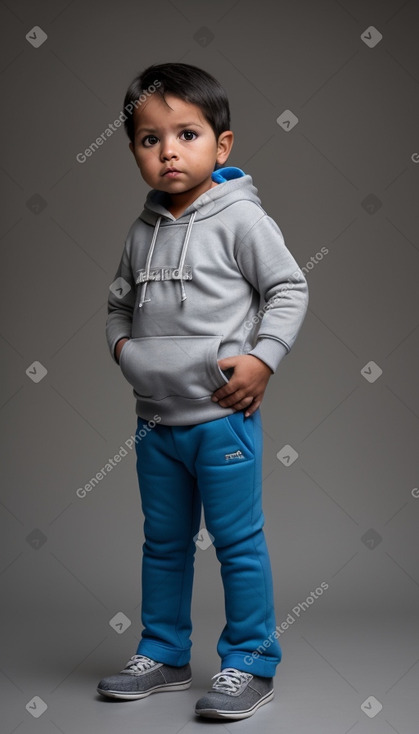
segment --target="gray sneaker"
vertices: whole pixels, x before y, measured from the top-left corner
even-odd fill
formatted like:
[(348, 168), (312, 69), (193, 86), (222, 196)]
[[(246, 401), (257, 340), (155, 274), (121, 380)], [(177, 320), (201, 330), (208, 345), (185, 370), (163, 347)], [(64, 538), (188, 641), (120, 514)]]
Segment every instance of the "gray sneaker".
[(196, 703), (195, 713), (200, 716), (208, 718), (229, 719), (243, 719), (251, 716), (263, 705), (267, 703), (274, 697), (273, 678), (259, 677), (231, 668), (225, 668), (213, 677), (214, 682), (211, 690)]
[(146, 697), (153, 693), (182, 690), (188, 689), (191, 684), (191, 669), (189, 664), (180, 667), (176, 667), (157, 662), (143, 655), (134, 655), (128, 662), (125, 668), (118, 674), (103, 679), (98, 683), (97, 692), (106, 697), (127, 700), (134, 700)]

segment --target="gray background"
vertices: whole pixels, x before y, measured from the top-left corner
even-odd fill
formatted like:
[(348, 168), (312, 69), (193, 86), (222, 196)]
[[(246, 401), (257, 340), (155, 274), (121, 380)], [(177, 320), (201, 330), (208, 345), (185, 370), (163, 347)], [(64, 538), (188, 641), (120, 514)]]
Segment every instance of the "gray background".
[[(419, 721), (418, 549), (419, 325), (418, 292), (419, 62), (419, 3), (399, 0), (155, 1), (6, 0), (0, 2), (2, 126), (1, 331), (3, 375), (0, 417), (3, 478), (0, 510), (2, 639), (1, 646), (1, 734), (106, 732), (174, 734), (208, 730), (212, 722), (194, 721), (193, 706), (219, 668), (215, 645), (224, 622), (221, 581), (213, 547), (197, 550), (194, 604), (193, 688), (132, 703), (107, 703), (95, 694), (97, 680), (122, 668), (138, 642), (142, 521), (132, 450), (84, 499), (75, 494), (116, 453), (136, 428), (132, 392), (108, 354), (104, 333), (107, 291), (116, 269), (129, 226), (141, 210), (146, 193), (121, 128), (82, 165), (75, 159), (121, 112), (125, 89), (134, 75), (148, 64), (179, 60), (201, 66), (219, 78), (230, 96), (236, 142), (230, 161), (252, 175), (266, 210), (278, 223), (300, 267), (307, 266), (311, 300), (307, 317), (294, 349), (271, 380), (263, 406), (265, 436), (264, 505), (280, 623), (324, 581), (330, 587), (280, 637), (284, 658), (278, 670), (275, 701), (247, 722), (216, 724), (223, 731), (309, 732), (411, 734)], [(25, 37), (37, 25), (48, 39), (36, 49)], [(372, 718), (360, 706), (373, 695), (384, 708)], [(288, 109), (300, 120), (287, 132), (276, 121)], [(287, 467), (276, 456), (288, 444), (299, 456)], [(373, 25), (383, 37), (372, 49), (362, 36)], [(108, 623), (121, 611), (132, 625), (116, 629)], [(373, 383), (365, 378), (377, 369), (364, 368), (372, 360), (383, 372)], [(317, 262), (315, 256), (324, 246), (329, 253)], [(37, 360), (48, 372), (39, 383), (40, 369)]]

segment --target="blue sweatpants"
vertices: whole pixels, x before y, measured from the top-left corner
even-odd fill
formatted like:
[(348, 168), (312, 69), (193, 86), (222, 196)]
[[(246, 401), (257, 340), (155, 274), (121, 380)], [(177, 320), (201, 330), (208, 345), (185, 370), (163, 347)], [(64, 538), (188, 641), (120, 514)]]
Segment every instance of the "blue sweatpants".
[(202, 504), (208, 533), (212, 535), (217, 557), (220, 562), (225, 601), (226, 624), (218, 641), (217, 651), (221, 659), (221, 668), (231, 667), (261, 676), (272, 677), (281, 658), (281, 651), (276, 634), (271, 567), (263, 530), (264, 518), (262, 508), (262, 428), (259, 410), (246, 419), (241, 411), (217, 420), (195, 425), (181, 426), (158, 425), (146, 431), (147, 422), (138, 417), (136, 441), (137, 467), (144, 521), (144, 536), (142, 574), (142, 618), (143, 630), (137, 653), (173, 666), (181, 666), (190, 661), (191, 607), (195, 542), (199, 530)]

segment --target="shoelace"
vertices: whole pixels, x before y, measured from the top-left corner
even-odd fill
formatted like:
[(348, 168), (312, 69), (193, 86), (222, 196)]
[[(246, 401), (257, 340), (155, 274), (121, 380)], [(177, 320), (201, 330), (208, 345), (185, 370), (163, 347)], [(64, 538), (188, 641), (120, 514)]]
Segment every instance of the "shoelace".
[(124, 669), (124, 671), (135, 672), (143, 672), (148, 669), (155, 665), (155, 661), (145, 656), (141, 655), (133, 655), (130, 659)]
[(252, 678), (251, 674), (246, 673), (233, 668), (225, 668), (211, 679), (215, 681), (213, 684), (213, 689), (226, 694), (236, 693), (244, 682), (248, 681)]

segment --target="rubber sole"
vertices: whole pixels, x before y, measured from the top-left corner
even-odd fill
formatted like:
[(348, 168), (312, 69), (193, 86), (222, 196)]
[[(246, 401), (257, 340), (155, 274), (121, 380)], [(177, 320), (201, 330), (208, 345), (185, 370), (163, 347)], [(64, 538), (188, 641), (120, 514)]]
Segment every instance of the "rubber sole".
[(191, 686), (192, 678), (191, 679), (177, 683), (163, 684), (152, 688), (143, 692), (135, 692), (131, 693), (127, 692), (114, 691), (97, 688), (97, 692), (101, 695), (105, 697), (122, 700), (138, 700), (146, 697), (154, 693), (184, 690), (188, 689)]
[(274, 698), (274, 690), (272, 690), (261, 699), (250, 709), (238, 711), (215, 709), (195, 709), (196, 714), (205, 718), (220, 719), (243, 719), (251, 717), (262, 706), (270, 701)]

